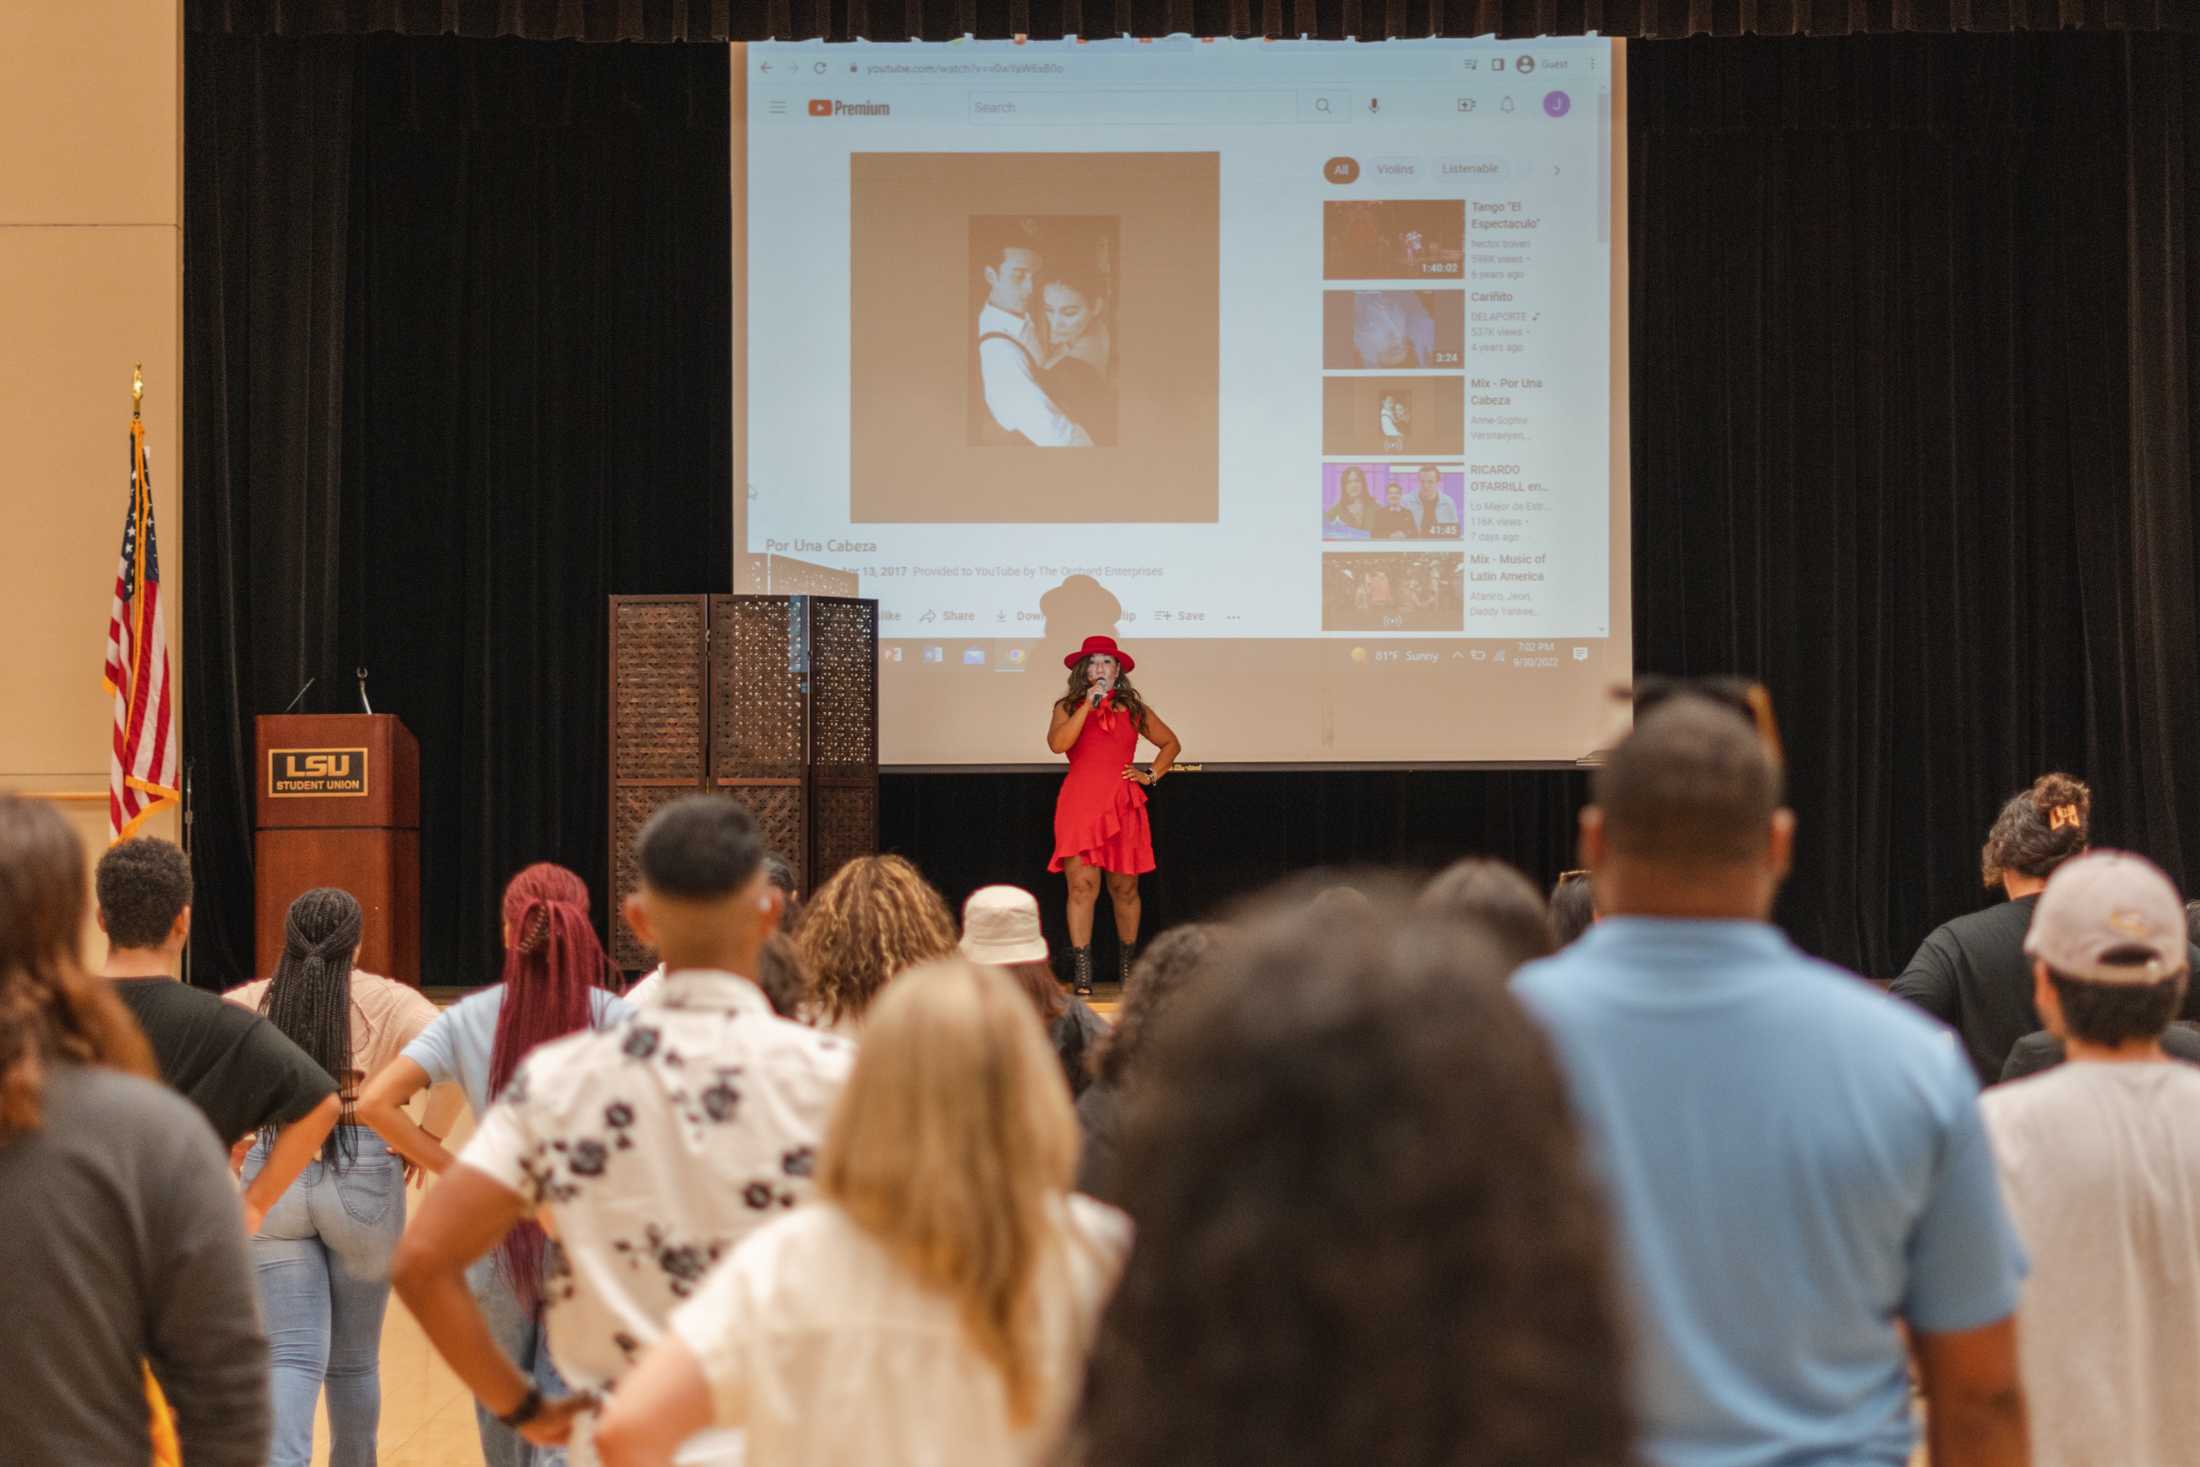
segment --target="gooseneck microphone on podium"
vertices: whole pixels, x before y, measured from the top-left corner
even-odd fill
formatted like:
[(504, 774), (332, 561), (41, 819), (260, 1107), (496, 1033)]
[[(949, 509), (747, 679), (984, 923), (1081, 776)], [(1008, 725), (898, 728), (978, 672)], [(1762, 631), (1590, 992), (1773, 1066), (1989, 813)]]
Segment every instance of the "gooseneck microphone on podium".
[(317, 680), (317, 676), (309, 676), (282, 712), (287, 715), (296, 709), (307, 692)]
[(360, 705), (364, 713), (371, 716), (374, 711), (368, 698), (366, 685), (369, 671), (366, 667), (362, 666), (354, 670), (357, 680)]

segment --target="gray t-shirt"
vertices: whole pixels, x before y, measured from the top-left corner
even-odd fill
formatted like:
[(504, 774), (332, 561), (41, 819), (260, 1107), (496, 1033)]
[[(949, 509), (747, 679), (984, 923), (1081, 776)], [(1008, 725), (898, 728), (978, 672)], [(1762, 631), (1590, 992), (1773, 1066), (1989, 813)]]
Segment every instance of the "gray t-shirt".
[(174, 1411), (183, 1458), (192, 1467), (251, 1467), (264, 1461), (268, 1440), (268, 1350), (260, 1325), (238, 1191), (208, 1126), (188, 1101), (159, 1085), (101, 1068), (63, 1063), (46, 1075), (40, 1128), (0, 1144), (0, 1239), (6, 1239), (8, 1262), (0, 1273), (0, 1456), (12, 1467), (81, 1467), (85, 1464), (141, 1464), (152, 1460), (143, 1368), (149, 1361)]
[(2165, 1467), (2200, 1457), (2200, 1164), (2200, 1069), (2177, 1062), (2121, 1063), (2075, 1060), (2040, 1075), (1993, 1088), (1980, 1100), (2008, 1204), (2035, 1267), (2019, 1317), (2019, 1351), (2036, 1467), (2081, 1467), (2110, 1462)]

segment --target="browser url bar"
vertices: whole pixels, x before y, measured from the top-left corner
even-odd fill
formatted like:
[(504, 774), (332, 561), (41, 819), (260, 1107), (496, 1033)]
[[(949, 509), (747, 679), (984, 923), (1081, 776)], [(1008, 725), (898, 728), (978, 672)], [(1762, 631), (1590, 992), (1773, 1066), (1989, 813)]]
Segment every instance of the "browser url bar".
[(1066, 90), (1058, 91), (982, 91), (969, 94), (968, 115), (973, 123), (1000, 125), (1163, 125), (1193, 123), (1237, 123), (1257, 125), (1304, 121), (1327, 122), (1350, 116), (1350, 95), (1343, 92), (1139, 90)]

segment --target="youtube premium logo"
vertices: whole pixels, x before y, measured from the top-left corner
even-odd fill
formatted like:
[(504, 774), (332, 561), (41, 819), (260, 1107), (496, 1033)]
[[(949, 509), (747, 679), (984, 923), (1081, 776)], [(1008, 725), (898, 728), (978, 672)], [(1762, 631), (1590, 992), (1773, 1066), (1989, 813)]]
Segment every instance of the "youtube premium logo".
[(808, 101), (808, 115), (812, 117), (853, 116), (886, 116), (891, 114), (890, 104), (870, 101), (854, 102), (813, 98)]

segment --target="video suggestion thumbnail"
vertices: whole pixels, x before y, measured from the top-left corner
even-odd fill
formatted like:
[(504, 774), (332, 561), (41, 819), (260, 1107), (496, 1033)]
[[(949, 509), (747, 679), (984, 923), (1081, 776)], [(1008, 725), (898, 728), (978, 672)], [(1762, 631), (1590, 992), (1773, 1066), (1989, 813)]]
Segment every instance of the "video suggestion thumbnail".
[(1464, 291), (1328, 291), (1324, 297), (1323, 364), (1324, 369), (1424, 369), (1458, 367), (1463, 363), (1464, 323)]
[(1323, 555), (1323, 629), (1334, 631), (1463, 631), (1463, 552), (1406, 554), (1334, 553)]
[(1323, 385), (1323, 453), (1330, 455), (1389, 454), (1457, 457), (1465, 452), (1463, 378), (1454, 377), (1395, 378), (1389, 377), (1327, 377)]
[(1454, 540), (1461, 538), (1464, 518), (1464, 473), (1459, 465), (1357, 464), (1325, 464), (1322, 469), (1322, 538), (1333, 541)]
[(1442, 200), (1353, 200), (1324, 202), (1324, 276), (1332, 280), (1461, 278), (1464, 258), (1465, 202), (1459, 199)]

